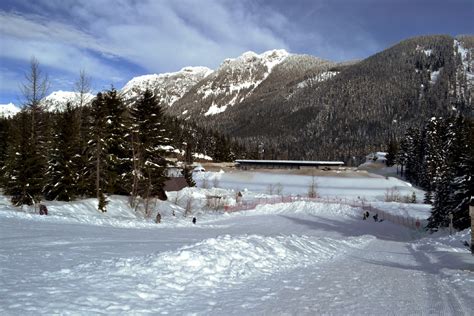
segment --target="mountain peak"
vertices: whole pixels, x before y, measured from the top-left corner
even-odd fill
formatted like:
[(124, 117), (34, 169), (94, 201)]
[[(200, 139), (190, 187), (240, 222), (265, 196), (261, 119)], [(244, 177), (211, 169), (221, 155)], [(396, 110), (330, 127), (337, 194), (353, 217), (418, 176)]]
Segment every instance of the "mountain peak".
[(169, 106), (170, 106), (179, 99), (198, 82), (211, 74), (214, 70), (201, 66), (195, 67), (185, 67), (176, 72), (172, 72), (159, 74), (152, 74), (135, 77), (125, 84), (122, 91), (126, 99), (135, 99), (147, 89), (153, 90), (160, 99), (159, 101)]
[(223, 65), (227, 64), (231, 64), (237, 62), (244, 62), (246, 63), (254, 61), (266, 61), (265, 64), (270, 64), (268, 65), (273, 66), (273, 64), (277, 64), (284, 60), (284, 59), (292, 54), (283, 49), (275, 49), (273, 50), (266, 51), (260, 54), (250, 51), (245, 52), (241, 55), (235, 58), (228, 58), (224, 60)]
[[(53, 92), (41, 100), (42, 105), (44, 106), (47, 111), (60, 111), (64, 110), (67, 103), (71, 103), (74, 107), (78, 102), (80, 98), (80, 93), (73, 91), (68, 91), (58, 90)], [(90, 93), (85, 93), (84, 98), (86, 103), (92, 100), (95, 96)]]
[(0, 104), (0, 117), (11, 117), (15, 115), (22, 110), (16, 106), (12, 103), (7, 103), (9, 104)]

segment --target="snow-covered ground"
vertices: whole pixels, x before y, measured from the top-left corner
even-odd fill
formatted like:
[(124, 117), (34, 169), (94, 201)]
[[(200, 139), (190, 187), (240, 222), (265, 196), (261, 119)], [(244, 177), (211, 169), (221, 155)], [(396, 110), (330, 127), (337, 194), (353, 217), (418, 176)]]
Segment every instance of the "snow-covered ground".
[[(312, 176), (297, 175), (291, 174), (248, 171), (238, 171), (234, 172), (207, 172), (195, 174), (198, 187), (209, 187), (216, 186), (220, 188), (231, 189), (238, 191), (249, 191), (263, 193), (275, 193), (280, 189), (279, 194), (286, 195), (307, 195), (309, 188), (313, 181)], [(337, 198), (349, 200), (364, 199), (368, 201), (384, 201), (386, 193), (390, 190), (395, 190), (403, 197), (411, 197), (414, 191), (419, 201), (423, 200), (424, 192), (414, 187), (409, 183), (393, 177), (345, 177), (325, 176), (323, 177), (315, 177), (316, 190), (320, 196), (328, 198)]]
[[(474, 259), (461, 242), (469, 239), (470, 230), (450, 236), (445, 234), (430, 235), (388, 222), (365, 221), (361, 219), (362, 209), (344, 204), (302, 201), (258, 206), (253, 210), (230, 213), (210, 210), (208, 196), (220, 196), (230, 204), (235, 203), (235, 190), (193, 188), (170, 194), (168, 202), (160, 202), (153, 208), (162, 214), (162, 223), (156, 224), (141, 213), (129, 208), (125, 197), (111, 196), (107, 213), (97, 213), (94, 198), (66, 204), (59, 202), (47, 202), (49, 216), (34, 215), (32, 207), (19, 211), (10, 206), (6, 197), (0, 197), (0, 315), (74, 314), (135, 314), (262, 315), (369, 314), (373, 315), (442, 314), (471, 315), (474, 308)], [(384, 184), (405, 187), (399, 180), (380, 178), (378, 183), (369, 181), (357, 182), (355, 178), (318, 179), (319, 190), (329, 195), (343, 187), (352, 199), (364, 188), (373, 201), (394, 212), (407, 205), (399, 203), (385, 203), (378, 199)], [(231, 181), (235, 176), (220, 174), (220, 185), (240, 185), (245, 197), (262, 197), (269, 175), (255, 175), (252, 181), (243, 182)], [(296, 194), (305, 187), (307, 178), (286, 178), (284, 189)], [(430, 211), (416, 204), (417, 211), (422, 215)], [(190, 204), (192, 214), (184, 218), (185, 207)], [(197, 225), (190, 223), (193, 216), (197, 217)], [(247, 172), (242, 177), (251, 177)]]

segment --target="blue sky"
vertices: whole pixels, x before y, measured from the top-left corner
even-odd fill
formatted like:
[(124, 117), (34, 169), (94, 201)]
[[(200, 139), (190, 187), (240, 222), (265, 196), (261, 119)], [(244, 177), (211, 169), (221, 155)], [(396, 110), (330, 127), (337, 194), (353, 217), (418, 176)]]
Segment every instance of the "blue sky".
[(214, 69), (226, 58), (238, 56), (250, 50), (260, 53), (269, 49), (283, 48), (292, 53), (308, 54), (336, 61), (365, 58), (402, 40), (413, 36), (429, 34), (474, 34), (474, 0), (238, 0), (1, 0), (0, 5), (0, 103), (22, 104), (18, 86), (22, 82), (32, 56), (37, 58), (44, 72), (48, 74), (51, 82), (51, 92), (57, 90), (72, 90), (80, 71), (84, 70), (92, 79), (92, 84), (95, 91), (113, 86), (120, 88), (133, 77), (144, 74), (176, 71), (186, 66), (207, 66)]

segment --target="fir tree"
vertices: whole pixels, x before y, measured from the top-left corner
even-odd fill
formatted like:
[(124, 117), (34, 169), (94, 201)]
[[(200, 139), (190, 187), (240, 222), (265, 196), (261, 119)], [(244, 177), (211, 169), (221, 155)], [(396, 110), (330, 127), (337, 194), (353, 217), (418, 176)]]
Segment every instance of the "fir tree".
[(8, 143), (7, 141), (9, 132), (8, 129), (9, 122), (6, 118), (0, 117), (0, 186), (4, 187), (6, 179), (5, 178), (5, 164), (7, 156), (7, 149)]
[(182, 171), (182, 173), (189, 187), (195, 187), (196, 185), (196, 184), (192, 176), (192, 171), (191, 167), (187, 166), (185, 166)]
[(425, 143), (424, 155), (422, 163), (423, 165), (421, 172), (421, 185), (428, 191), (435, 191), (442, 170), (445, 166), (447, 161), (443, 147), (445, 140), (443, 136), (444, 134), (444, 120), (437, 118), (432, 118), (426, 126), (424, 134), (425, 140), (424, 145)]
[[(104, 100), (104, 97), (102, 93), (98, 93), (94, 100), (92, 101), (91, 114), (91, 119), (93, 123), (91, 127), (90, 138), (88, 142), (88, 149), (90, 153), (89, 170), (90, 170), (89, 175), (94, 178), (96, 197), (99, 201), (105, 201), (104, 193), (104, 189), (107, 185), (106, 180), (106, 167), (107, 149), (105, 141), (107, 138), (107, 123), (106, 118), (108, 115)], [(104, 202), (99, 204), (104, 207), (98, 209), (104, 212), (106, 203)]]
[(27, 112), (23, 110), (14, 117), (11, 121), (11, 126), (9, 134), (7, 155), (4, 168), (5, 176), (5, 194), (13, 196), (11, 200), (15, 206), (19, 206), (25, 204), (29, 205), (33, 204), (33, 198), (27, 190), (29, 182), (30, 169), (25, 165), (25, 161), (29, 160), (30, 153), (28, 149), (29, 147), (29, 138), (31, 134), (30, 126), (31, 122), (31, 117)]
[(473, 179), (474, 171), (474, 153), (473, 151), (474, 141), (472, 136), (474, 131), (472, 120), (466, 120), (459, 116), (457, 117), (448, 119), (444, 133), (446, 136), (443, 148), (446, 164), (437, 172), (438, 181), (435, 192), (433, 208), (429, 221), (428, 228), (435, 230), (439, 228), (448, 226), (449, 222), (449, 213), (453, 213), (453, 223), (456, 229), (463, 229), (469, 226), (468, 205), (470, 197), (474, 194), (474, 183)]
[[(25, 75), (26, 82), (21, 87), (24, 100), (24, 109), (20, 119), (23, 124), (28, 124), (25, 126), (19, 127), (20, 131), (17, 131), (17, 136), (21, 138), (12, 146), (20, 151), (10, 152), (10, 156), (14, 155), (17, 157), (10, 157), (10, 166), (14, 166), (16, 170), (10, 169), (10, 172), (16, 173), (22, 176), (9, 179), (9, 185), (11, 190), (15, 192), (13, 199), (14, 204), (18, 205), (35, 203), (40, 201), (43, 193), (44, 179), (44, 175), (47, 165), (46, 157), (47, 147), (48, 114), (44, 113), (40, 102), (46, 94), (49, 86), (49, 82), (47, 76), (42, 73), (37, 60), (33, 57), (30, 64), (30, 72)], [(25, 128), (29, 129), (29, 133), (26, 133)], [(17, 161), (21, 155), (22, 161)]]
[(391, 139), (388, 144), (386, 159), (386, 165), (390, 167), (394, 165), (395, 164), (396, 156), (396, 155), (398, 151), (398, 144), (395, 139)]
[(107, 180), (106, 192), (110, 194), (118, 194), (125, 195), (130, 193), (131, 172), (132, 168), (131, 163), (131, 151), (128, 140), (129, 138), (128, 125), (126, 121), (126, 106), (116, 90), (113, 88), (103, 93), (104, 104), (107, 114), (105, 118), (106, 126), (105, 138), (104, 140), (107, 153), (105, 176)]
[(407, 148), (405, 148), (406, 154), (406, 165), (405, 176), (407, 180), (417, 185), (419, 184), (420, 180), (421, 162), (421, 158), (423, 154), (422, 140), (419, 129), (412, 128), (408, 130), (406, 137), (406, 141)]
[(472, 121), (466, 120), (461, 117), (454, 118), (453, 126), (450, 137), (450, 155), (449, 159), (452, 166), (452, 175), (448, 184), (448, 189), (450, 193), (449, 197), (445, 202), (446, 208), (450, 210), (453, 214), (453, 223), (455, 228), (460, 229), (464, 229), (470, 227), (469, 206), (470, 197), (474, 195), (474, 126)]
[(79, 124), (70, 103), (68, 103), (64, 112), (57, 114), (54, 137), (53, 138), (50, 158), (48, 163), (49, 167), (46, 176), (48, 180), (45, 189), (45, 195), (48, 200), (70, 201), (74, 199), (78, 192), (77, 187), (77, 179), (78, 169), (75, 163), (77, 155), (79, 154), (78, 137), (79, 135), (78, 130)]
[(148, 215), (149, 211), (149, 200), (154, 197), (162, 199), (166, 199), (166, 195), (163, 188), (166, 179), (165, 172), (167, 161), (164, 157), (165, 153), (164, 146), (169, 144), (168, 132), (164, 123), (165, 121), (162, 109), (153, 94), (150, 90), (146, 90), (143, 95), (134, 105), (131, 110), (131, 114), (133, 133), (132, 137), (133, 141), (134, 160), (133, 165), (135, 166), (134, 175), (134, 181), (135, 187), (133, 192), (145, 199), (145, 210)]
[(75, 113), (78, 117), (79, 125), (78, 131), (79, 135), (78, 145), (79, 155), (74, 157), (74, 162), (77, 167), (77, 186), (78, 194), (82, 196), (89, 197), (97, 196), (94, 177), (95, 171), (94, 155), (95, 149), (92, 145), (93, 136), (92, 133), (93, 127), (95, 123), (92, 121), (91, 106), (86, 106), (79, 108), (79, 113)]

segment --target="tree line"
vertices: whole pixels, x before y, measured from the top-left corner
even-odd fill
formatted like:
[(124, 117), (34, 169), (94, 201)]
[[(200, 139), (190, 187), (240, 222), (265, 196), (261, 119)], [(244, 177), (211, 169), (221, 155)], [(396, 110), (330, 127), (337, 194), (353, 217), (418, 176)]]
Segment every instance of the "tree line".
[(166, 116), (155, 95), (148, 90), (131, 104), (127, 104), (119, 92), (113, 88), (100, 92), (89, 102), (83, 96), (90, 90), (83, 72), (78, 83), (77, 103), (67, 103), (63, 111), (49, 112), (44, 111), (41, 101), (45, 96), (48, 86), (48, 77), (42, 73), (38, 62), (33, 58), (27, 80), (23, 87), (25, 103), (21, 112), (11, 118), (0, 118), (0, 165), (1, 173), (0, 184), (5, 194), (11, 196), (11, 201), (15, 206), (36, 204), (43, 199), (65, 201), (71, 201), (77, 198), (94, 197), (98, 198), (98, 209), (105, 213), (108, 194), (130, 195), (130, 203), (133, 208), (142, 200), (145, 204), (145, 210), (149, 210), (148, 203), (155, 198), (166, 199), (164, 188), (166, 177), (165, 168), (173, 164), (168, 158), (178, 155), (189, 164), (193, 162), (193, 153), (200, 153), (212, 157), (214, 161), (231, 161), (237, 156), (246, 157), (245, 149), (234, 141), (212, 130), (200, 128), (184, 121)]
[(460, 115), (446, 118), (433, 117), (422, 128), (410, 128), (399, 143), (392, 140), (388, 146), (387, 164), (398, 163), (401, 167), (401, 173), (409, 181), (425, 190), (425, 203), (434, 204), (427, 228), (431, 230), (436, 230), (440, 227), (447, 227), (450, 222), (450, 213), (452, 214), (454, 228), (463, 229), (470, 227), (469, 206), (470, 197), (474, 195), (474, 121), (471, 116), (467, 118)]
[[(453, 44), (455, 39), (450, 36), (423, 36), (406, 40), (359, 62), (341, 65), (323, 65), (310, 71), (310, 76), (317, 75), (319, 71), (329, 71), (337, 74), (328, 79), (300, 86), (307, 73), (294, 70), (288, 74), (283, 67), (276, 66), (267, 80), (255, 89), (243, 102), (227, 108), (225, 112), (213, 116), (203, 117), (200, 123), (214, 126), (224, 133), (238, 137), (250, 147), (255, 148), (263, 143), (265, 159), (271, 159), (340, 160), (349, 165), (357, 165), (363, 162), (367, 153), (382, 150), (390, 138), (401, 138), (409, 127), (421, 127), (431, 116), (448, 116), (454, 113), (471, 114), (473, 110), (474, 90), (466, 73), (465, 65), (472, 64), (472, 57), (468, 53), (463, 61), (461, 52)], [(471, 37), (457, 38), (466, 50), (474, 51), (473, 41)], [(299, 69), (298, 63), (290, 63), (292, 69)], [(269, 87), (278, 87), (274, 91)]]

